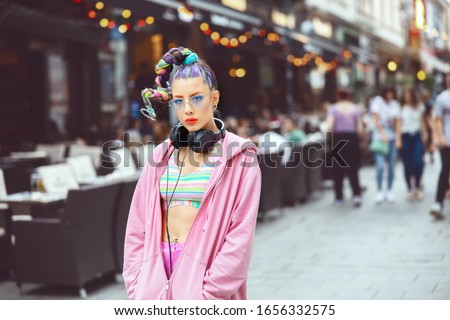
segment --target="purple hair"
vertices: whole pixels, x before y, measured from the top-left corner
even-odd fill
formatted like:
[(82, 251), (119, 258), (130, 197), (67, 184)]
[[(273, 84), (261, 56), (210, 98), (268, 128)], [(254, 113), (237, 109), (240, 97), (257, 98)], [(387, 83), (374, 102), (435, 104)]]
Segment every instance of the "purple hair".
[(198, 61), (188, 65), (182, 65), (177, 69), (175, 71), (172, 78), (172, 82), (177, 79), (185, 79), (201, 77), (203, 80), (208, 86), (210, 90), (217, 90), (218, 86), (217, 79), (213, 71), (205, 61), (199, 59)]
[[(207, 63), (199, 58), (195, 52), (188, 48), (178, 47), (170, 50), (161, 58), (155, 68), (157, 75), (155, 79), (155, 87), (149, 91), (151, 92), (150, 99), (154, 102), (161, 103), (165, 103), (172, 98), (171, 86), (170, 84), (177, 79), (184, 79), (201, 77), (210, 90), (214, 90), (218, 88), (217, 79), (213, 71)], [(173, 75), (171, 76), (174, 66), (178, 66)]]

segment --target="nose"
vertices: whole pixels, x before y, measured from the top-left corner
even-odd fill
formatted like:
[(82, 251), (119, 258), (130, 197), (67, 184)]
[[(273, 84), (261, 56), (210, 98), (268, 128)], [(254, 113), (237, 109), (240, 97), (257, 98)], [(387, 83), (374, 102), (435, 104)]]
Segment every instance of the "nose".
[(191, 103), (187, 101), (185, 101), (184, 104), (184, 111), (186, 115), (191, 115), (193, 112), (194, 107), (193, 107)]

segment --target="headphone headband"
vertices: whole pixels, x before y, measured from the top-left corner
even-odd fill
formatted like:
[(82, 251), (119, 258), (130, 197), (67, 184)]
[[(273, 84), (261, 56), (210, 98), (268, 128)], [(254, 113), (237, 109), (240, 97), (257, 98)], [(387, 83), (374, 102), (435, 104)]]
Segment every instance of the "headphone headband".
[(225, 125), (223, 121), (217, 118), (212, 118), (219, 129), (219, 133), (214, 133), (213, 131), (206, 129), (201, 129), (197, 131), (191, 133), (180, 123), (173, 127), (170, 133), (170, 139), (172, 144), (175, 148), (188, 147), (195, 152), (202, 153), (207, 153), (214, 144), (219, 141), (225, 137)]

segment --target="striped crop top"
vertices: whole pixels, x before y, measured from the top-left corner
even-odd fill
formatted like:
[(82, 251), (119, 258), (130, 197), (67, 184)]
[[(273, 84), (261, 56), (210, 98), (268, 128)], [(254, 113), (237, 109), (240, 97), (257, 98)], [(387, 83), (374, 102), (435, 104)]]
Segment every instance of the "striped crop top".
[[(176, 160), (178, 156), (178, 150), (176, 149), (170, 158), (165, 171), (160, 181), (160, 192), (164, 207), (166, 207), (166, 201), (171, 200), (169, 207), (184, 205), (191, 206), (195, 208), (199, 208), (204, 195), (205, 189), (214, 168), (214, 159), (212, 158), (210, 163), (206, 163), (187, 175), (181, 174), (177, 185), (176, 185), (179, 173), (180, 173)], [(212, 152), (213, 154), (219, 152), (219, 148), (216, 146)], [(168, 199), (166, 199), (166, 186), (167, 188), (167, 195)], [(168, 175), (168, 188), (167, 185), (167, 173)], [(176, 186), (175, 193), (174, 190), (175, 184)]]

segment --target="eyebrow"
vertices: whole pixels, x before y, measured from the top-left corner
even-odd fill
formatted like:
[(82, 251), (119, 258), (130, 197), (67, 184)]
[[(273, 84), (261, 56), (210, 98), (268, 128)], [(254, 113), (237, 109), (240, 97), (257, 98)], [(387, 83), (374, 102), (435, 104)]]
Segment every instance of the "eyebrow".
[[(198, 91), (194, 93), (189, 96), (190, 97), (192, 97), (199, 94), (205, 95), (203, 92), (199, 91)], [(182, 95), (174, 95), (173, 97), (175, 98), (175, 97), (179, 98), (177, 97), (182, 97)]]

